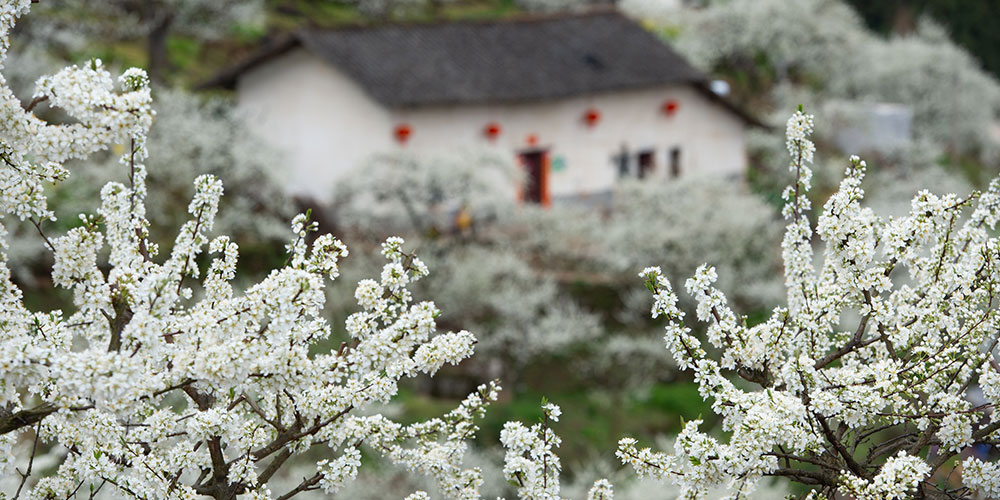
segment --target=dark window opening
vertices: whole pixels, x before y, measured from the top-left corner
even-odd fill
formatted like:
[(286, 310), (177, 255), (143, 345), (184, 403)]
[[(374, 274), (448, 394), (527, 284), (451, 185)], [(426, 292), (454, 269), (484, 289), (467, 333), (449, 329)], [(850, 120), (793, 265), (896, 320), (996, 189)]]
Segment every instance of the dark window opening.
[(643, 179), (652, 175), (655, 171), (655, 152), (652, 150), (645, 150), (638, 153), (637, 158), (638, 170), (637, 174), (639, 179)]
[(628, 149), (623, 145), (619, 153), (613, 156), (612, 160), (617, 169), (619, 178), (625, 178), (630, 176), (630, 159)]
[(669, 172), (671, 178), (678, 178), (681, 174), (681, 151), (679, 147), (674, 147), (669, 150)]

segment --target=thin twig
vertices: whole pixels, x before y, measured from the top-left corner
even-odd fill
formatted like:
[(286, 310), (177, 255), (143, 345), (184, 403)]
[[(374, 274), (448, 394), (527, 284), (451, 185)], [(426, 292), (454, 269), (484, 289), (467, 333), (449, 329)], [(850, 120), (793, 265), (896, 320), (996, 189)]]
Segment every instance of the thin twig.
[(41, 223), (35, 218), (31, 218), (30, 220), (36, 229), (39, 235), (43, 238), (44, 242), (53, 253), (57, 252), (56, 251), (54, 246), (47, 236), (45, 234), (41, 227)]
[(40, 434), (41, 420), (39, 420), (35, 430), (35, 434), (28, 466), (25, 473), (21, 474), (22, 476), (20, 483), (12, 500), (17, 500), (28, 477), (32, 474), (33, 462), (36, 452)]
[[(26, 112), (31, 112), (39, 104), (48, 100), (50, 98), (47, 96), (40, 96), (33, 98), (31, 102), (30, 102), (25, 109)], [(32, 0), (32, 3), (37, 3), (37, 0)]]

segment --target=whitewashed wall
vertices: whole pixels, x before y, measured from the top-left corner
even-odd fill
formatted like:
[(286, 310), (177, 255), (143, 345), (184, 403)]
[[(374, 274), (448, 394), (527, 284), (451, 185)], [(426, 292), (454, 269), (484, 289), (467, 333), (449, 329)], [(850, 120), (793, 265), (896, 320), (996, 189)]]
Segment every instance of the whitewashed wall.
[(389, 151), (397, 146), (391, 135), (393, 120), (387, 110), (375, 102), (356, 84), (331, 66), (304, 50), (298, 49), (247, 72), (239, 81), (237, 87), (238, 105), (248, 118), (251, 129), (285, 153), (287, 164), (274, 166), (287, 173), (286, 185), (292, 194), (309, 196), (321, 202), (329, 200), (335, 180), (374, 152)]
[[(667, 179), (669, 148), (680, 147), (682, 175), (742, 176), (746, 169), (744, 122), (691, 87), (683, 86), (602, 94), (541, 103), (506, 105), (467, 105), (389, 111), (372, 99), (361, 87), (328, 64), (300, 48), (245, 74), (238, 84), (239, 104), (251, 118), (251, 125), (258, 133), (289, 153), (288, 190), (327, 202), (336, 178), (362, 163), (369, 155), (401, 149), (419, 153), (436, 153), (462, 147), (489, 147), (513, 156), (524, 149), (544, 148), (565, 167), (551, 173), (549, 185), (552, 197), (582, 195), (609, 190), (617, 179), (618, 169), (612, 158), (625, 146), (632, 155), (646, 148), (656, 152), (656, 178)], [(407, 123), (413, 131), (407, 143), (400, 145), (392, 134), (395, 125)], [(499, 123), (503, 132), (494, 140), (488, 140), (482, 131), (489, 122)], [(583, 118), (587, 108), (598, 108), (602, 117), (596, 125), (588, 126)], [(671, 98), (679, 102), (679, 109), (670, 117), (662, 111), (662, 103)], [(536, 146), (529, 145), (528, 136), (538, 137)]]

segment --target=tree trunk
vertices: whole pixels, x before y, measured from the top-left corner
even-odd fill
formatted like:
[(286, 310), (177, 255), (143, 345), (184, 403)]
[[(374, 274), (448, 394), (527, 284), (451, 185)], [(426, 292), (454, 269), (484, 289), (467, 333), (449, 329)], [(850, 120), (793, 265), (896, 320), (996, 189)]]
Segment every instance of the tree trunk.
[(892, 32), (901, 35), (907, 35), (914, 32), (917, 24), (917, 13), (910, 1), (902, 1), (897, 7), (892, 18)]
[(158, 83), (163, 83), (170, 66), (169, 56), (167, 48), (167, 40), (172, 22), (172, 16), (168, 14), (160, 16), (156, 21), (149, 33), (147, 42), (148, 58), (148, 73), (151, 80)]

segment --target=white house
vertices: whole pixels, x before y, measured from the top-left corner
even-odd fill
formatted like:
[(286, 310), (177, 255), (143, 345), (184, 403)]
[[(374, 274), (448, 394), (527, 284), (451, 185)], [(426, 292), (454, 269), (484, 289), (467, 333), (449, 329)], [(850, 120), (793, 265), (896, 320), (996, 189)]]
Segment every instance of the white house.
[(708, 79), (642, 26), (612, 10), (504, 20), (385, 25), (300, 31), (271, 44), (202, 86), (236, 89), (239, 106), (249, 114), (255, 131), (291, 155), (287, 181), (291, 193), (328, 201), (336, 181), (372, 155), (402, 149), (420, 153), (480, 145), (509, 155), (527, 170), (522, 199), (547, 204), (551, 199), (607, 192), (620, 177), (633, 176), (658, 180), (690, 175), (741, 176), (746, 169), (745, 128), (757, 122), (708, 89)]

